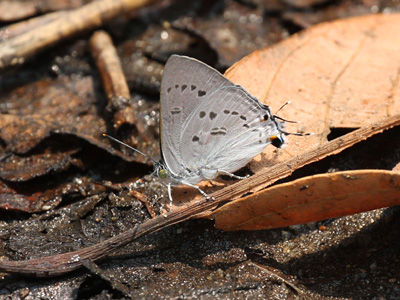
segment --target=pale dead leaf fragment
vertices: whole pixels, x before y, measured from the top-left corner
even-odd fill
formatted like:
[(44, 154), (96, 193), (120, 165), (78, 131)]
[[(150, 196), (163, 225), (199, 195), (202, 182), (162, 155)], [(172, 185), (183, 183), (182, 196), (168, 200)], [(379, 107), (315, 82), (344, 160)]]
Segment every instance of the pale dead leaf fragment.
[[(279, 112), (279, 116), (289, 120), (301, 121), (301, 124), (288, 124), (286, 131), (295, 132), (303, 126), (302, 130), (316, 134), (308, 137), (290, 136), (287, 148), (279, 153), (271, 153), (273, 147), (268, 147), (262, 160), (263, 165), (271, 165), (325, 143), (331, 128), (356, 128), (376, 121), (382, 118), (400, 113), (400, 40), (400, 14), (385, 15), (377, 14), (339, 20), (320, 24), (293, 36), (271, 47), (257, 51), (246, 57), (230, 68), (225, 75), (234, 82), (241, 85), (262, 102), (270, 106), (273, 113), (288, 100), (292, 103)], [(257, 165), (253, 170), (258, 171)]]
[(383, 170), (358, 170), (356, 171), (347, 171), (310, 176), (287, 183), (281, 184), (229, 203), (216, 210), (212, 215), (217, 228), (228, 231), (237, 230), (253, 230), (268, 229), (311, 222), (363, 212), (379, 208), (400, 205), (400, 173)]

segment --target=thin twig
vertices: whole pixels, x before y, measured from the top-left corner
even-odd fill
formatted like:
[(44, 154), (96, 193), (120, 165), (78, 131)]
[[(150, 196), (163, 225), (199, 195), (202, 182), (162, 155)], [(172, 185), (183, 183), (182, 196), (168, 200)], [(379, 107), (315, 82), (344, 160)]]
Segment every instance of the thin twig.
[(102, 80), (103, 85), (108, 101), (108, 107), (107, 112), (111, 113), (113, 118), (114, 130), (118, 131), (119, 127), (127, 123), (131, 125), (135, 124), (135, 111), (132, 105), (128, 104), (131, 97), (128, 85), (122, 69), (121, 62), (109, 34), (104, 31), (97, 31), (92, 36), (90, 40), (91, 51), (94, 58)]
[(261, 264), (254, 262), (250, 261), (248, 265), (252, 265), (257, 268), (265, 272), (272, 277), (274, 277), (278, 279), (280, 281), (284, 283), (288, 286), (292, 288), (297, 294), (302, 295), (304, 294), (302, 290), (288, 280), (286, 279), (281, 275), (274, 269), (270, 267), (267, 267)]
[(109, 101), (115, 98), (120, 97), (128, 99), (130, 98), (129, 88), (124, 75), (119, 57), (109, 34), (104, 31), (96, 31), (90, 39), (90, 43), (92, 55), (94, 58), (102, 80), (103, 86)]

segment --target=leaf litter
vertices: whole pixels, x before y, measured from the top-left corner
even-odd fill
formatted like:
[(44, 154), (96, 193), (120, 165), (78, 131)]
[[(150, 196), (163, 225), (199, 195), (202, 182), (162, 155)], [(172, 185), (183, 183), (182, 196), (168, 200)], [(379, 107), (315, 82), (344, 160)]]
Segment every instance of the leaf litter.
[[(31, 151), (33, 148), (34, 150), (35, 145), (37, 145), (37, 143), (33, 145), (33, 146), (26, 149), (22, 149), (26, 152), (22, 151), (21, 153), (27, 153), (26, 151)], [(242, 237), (242, 242), (246, 243), (246, 242), (251, 244), (251, 240), (246, 239), (244, 236), (240, 236)], [(312, 284), (313, 279), (311, 277), (309, 281), (308, 281), (303, 277), (304, 282), (307, 282), (308, 284)], [(212, 276), (218, 276), (218, 272), (211, 272)], [(288, 250), (286, 249), (288, 245), (283, 245), (282, 250), (284, 251)], [(289, 145), (296, 145), (296, 142), (293, 142), (293, 140), (291, 140)], [(163, 281), (162, 277), (160, 278), (159, 279), (159, 284), (162, 285)], [(164, 264), (163, 265), (165, 266), (160, 268), (168, 270), (168, 266)], [(252, 251), (256, 251), (255, 253), (257, 253), (256, 249), (252, 247), (251, 246), (250, 252)], [(309, 140), (307, 141), (309, 145), (313, 145), (313, 141), (312, 143), (311, 140)], [(366, 287), (360, 285), (359, 290), (365, 289)], [(271, 105), (268, 101), (268, 105), (269, 104), (273, 107), (272, 99), (271, 99), (267, 100), (270, 101), (271, 100)], [(393, 222), (393, 221), (388, 220), (389, 224), (395, 225)], [(165, 255), (171, 255), (171, 254), (168, 250), (167, 252), (166, 250)], [(268, 257), (268, 254), (264, 252), (263, 257)], [(295, 106), (295, 109), (293, 110), (297, 111), (300, 108)], [(325, 136), (325, 140), (328, 134), (327, 132), (324, 132)], [(308, 130), (310, 125), (306, 125), (306, 129)], [(310, 270), (307, 269), (308, 274), (312, 274), (310, 271)], [(314, 272), (315, 277), (316, 276), (318, 275), (317, 272)], [(295, 120), (301, 119), (302, 118), (296, 117)], [(376, 214), (376, 215), (379, 220), (379, 213)], [(328, 270), (330, 266), (326, 266), (326, 270)], [(275, 156), (279, 157), (280, 155), (281, 154), (277, 155), (275, 152)], [(93, 140), (96, 140), (93, 138), (91, 139), (93, 145)], [(287, 149), (288, 152), (294, 150)], [(170, 275), (173, 275), (168, 271), (167, 273)], [(293, 265), (294, 270), (297, 267)], [(318, 120), (320, 118), (315, 118), (315, 120)], [(269, 234), (273, 235), (273, 231)], [(236, 238), (235, 242), (237, 243), (238, 241)], [(261, 251), (265, 251), (264, 247)], [(332, 266), (336, 263), (332, 263), (331, 266)], [(216, 240), (212, 238), (211, 238), (210, 240)], [(175, 257), (176, 253), (172, 256)], [(286, 113), (290, 115), (290, 113), (286, 112)], [(377, 222), (377, 226), (381, 226), (378, 224)], [(285, 119), (287, 116), (288, 115), (285, 115)], [(85, 137), (90, 136), (90, 137), (92, 136), (88, 135)], [(294, 78), (289, 78), (290, 80)], [(30, 256), (28, 253), (26, 254), (29, 256)], [(319, 132), (317, 131), (312, 131), (315, 132)], [(281, 233), (284, 234), (284, 231)], [(250, 255), (250, 253), (246, 254), (249, 255)], [(279, 261), (279, 259), (275, 260), (278, 261)], [(225, 286), (228, 287), (229, 287), (229, 285)], [(349, 219), (347, 220), (351, 220), (353, 219)], [(130, 225), (134, 224), (134, 222)], [(294, 230), (296, 229), (292, 229), (290, 230)], [(266, 233), (267, 235), (270, 233)], [(262, 99), (262, 98), (263, 97), (259, 98)], [(11, 141), (11, 139), (8, 140)], [(217, 256), (215, 255), (214, 255), (215, 257)], [(292, 119), (294, 118), (289, 118)], [(121, 157), (123, 156), (118, 156)], [(340, 233), (335, 233), (338, 234)], [(322, 265), (322, 260), (321, 263)], [(266, 70), (268, 70), (267, 68)], [(249, 72), (248, 74), (250, 74)], [(290, 86), (289, 84), (288, 86)], [(290, 111), (292, 111), (291, 109)], [(296, 128), (295, 130), (297, 130)], [(312, 138), (311, 136), (310, 138)], [(89, 140), (88, 138), (87, 140)], [(18, 149), (17, 147), (16, 149)], [(295, 151), (294, 153), (296, 153)], [(101, 217), (100, 219), (102, 219)], [(390, 223), (391, 221), (392, 223)], [(356, 224), (355, 222), (354, 224)], [(272, 238), (271, 240), (273, 240)], [(317, 276), (316, 278), (318, 278)], [(279, 104), (278, 105), (279, 107)], [(33, 239), (33, 236), (32, 237)], [(344, 244), (345, 246), (345, 243)], [(379, 247), (378, 248), (379, 250)], [(260, 248), (259, 249), (260, 251)]]

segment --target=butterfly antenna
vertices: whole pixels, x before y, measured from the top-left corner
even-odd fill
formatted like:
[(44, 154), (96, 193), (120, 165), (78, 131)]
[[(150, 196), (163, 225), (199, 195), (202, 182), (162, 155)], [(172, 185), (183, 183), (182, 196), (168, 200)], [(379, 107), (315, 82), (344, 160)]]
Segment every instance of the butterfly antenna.
[(279, 113), (279, 111), (280, 111), (286, 106), (292, 102), (290, 101), (288, 101), (282, 105), (276, 112), (275, 115)]
[[(274, 116), (275, 119), (278, 119), (285, 122), (292, 123), (300, 123), (297, 121), (293, 121), (285, 119), (276, 115), (279, 111), (280, 111), (286, 106), (292, 102), (290, 101), (288, 101), (284, 104), (277, 110), (275, 115)], [(288, 132), (281, 130), (282, 133), (286, 135), (304, 136), (307, 136), (315, 134), (313, 133), (294, 133)]]
[(286, 135), (290, 135), (301, 136), (307, 136), (315, 134), (313, 133), (296, 133), (288, 132), (281, 130), (281, 134), (282, 133)]
[(140, 154), (144, 156), (150, 160), (156, 165), (159, 163), (151, 157), (142, 152), (135, 148), (113, 137), (109, 135), (103, 133), (102, 135), (120, 144), (125, 146), (134, 151), (135, 151)]
[(280, 111), (286, 106), (292, 102), (290, 101), (288, 101), (280, 107), (276, 112), (274, 115), (274, 118), (278, 119), (285, 122), (292, 123), (298, 123), (298, 121), (294, 121), (288, 120), (278, 116), (277, 115), (279, 112)]
[(288, 120), (278, 116), (274, 115), (274, 118), (277, 119), (278, 119), (285, 122), (290, 123), (300, 123), (298, 121), (294, 121)]

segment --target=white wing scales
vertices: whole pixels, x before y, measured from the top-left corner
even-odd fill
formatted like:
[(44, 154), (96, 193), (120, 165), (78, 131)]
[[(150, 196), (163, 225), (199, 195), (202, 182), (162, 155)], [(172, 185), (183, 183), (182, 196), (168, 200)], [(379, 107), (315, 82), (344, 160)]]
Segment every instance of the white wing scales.
[[(221, 88), (212, 94), (213, 101), (204, 102), (198, 106), (191, 116), (185, 121), (180, 143), (180, 150), (184, 164), (192, 171), (197, 170), (204, 179), (211, 179), (216, 177), (218, 172), (233, 172), (244, 166), (270, 143), (270, 137), (280, 135), (279, 129), (273, 121), (269, 109), (261, 104), (240, 87), (231, 86), (226, 88)], [(192, 127), (188, 124), (197, 124)]]
[(194, 184), (204, 179), (212, 179), (216, 177), (218, 172), (233, 172), (244, 166), (270, 143), (270, 136), (281, 136), (281, 123), (274, 120), (269, 108), (250, 95), (241, 86), (236, 86), (217, 71), (195, 59), (173, 55), (168, 61), (164, 71), (161, 94), (161, 143), (164, 160), (171, 174), (177, 181), (182, 180)]
[(164, 70), (161, 88), (161, 146), (163, 157), (168, 168), (173, 174), (180, 174), (184, 168), (180, 146), (184, 123), (205, 98), (208, 92), (210, 93), (221, 87), (232, 85), (229, 81), (216, 71), (205, 64), (188, 57), (173, 55), (168, 60)]

